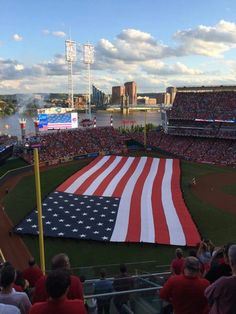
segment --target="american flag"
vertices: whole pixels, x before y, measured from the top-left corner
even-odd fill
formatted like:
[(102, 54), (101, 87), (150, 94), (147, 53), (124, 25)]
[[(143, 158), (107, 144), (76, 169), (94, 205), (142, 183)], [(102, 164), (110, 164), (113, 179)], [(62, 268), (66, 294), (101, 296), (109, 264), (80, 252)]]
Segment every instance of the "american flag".
[(66, 113), (62, 114), (49, 114), (48, 117), (48, 129), (59, 129), (72, 128), (72, 117), (71, 113)]
[[(60, 237), (116, 242), (141, 242), (192, 246), (200, 242), (200, 236), (183, 200), (180, 185), (180, 170), (179, 159), (162, 159), (147, 157), (126, 157), (110, 155), (98, 157), (85, 167), (70, 177), (43, 201), (43, 223), (45, 236)], [(33, 210), (20, 224), (15, 227), (15, 232), (27, 234), (38, 234), (37, 210)]]

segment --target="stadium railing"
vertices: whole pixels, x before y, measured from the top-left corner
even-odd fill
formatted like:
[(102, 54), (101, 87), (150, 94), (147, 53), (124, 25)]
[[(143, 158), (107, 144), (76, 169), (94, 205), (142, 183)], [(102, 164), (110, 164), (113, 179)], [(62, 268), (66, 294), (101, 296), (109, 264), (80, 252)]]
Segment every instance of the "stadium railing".
[[(106, 264), (104, 265), (100, 265), (84, 267), (71, 267), (72, 270), (74, 274), (81, 276), (87, 280), (99, 277), (101, 269), (105, 269), (106, 273), (108, 277), (112, 277), (116, 276), (119, 269), (120, 264)], [(170, 269), (170, 265), (158, 265), (158, 262), (154, 260), (150, 260), (152, 261), (134, 262), (129, 262), (124, 264), (128, 267), (128, 272), (132, 275), (140, 275), (150, 273), (163, 272), (167, 271), (167, 273)]]
[[(85, 280), (84, 285), (85, 301), (88, 307), (88, 312), (92, 314), (92, 313), (96, 313), (96, 309), (97, 299), (100, 298), (107, 299), (110, 306), (109, 314), (118, 314), (114, 301), (117, 296), (127, 296), (128, 302), (124, 306), (123, 304), (122, 313), (133, 314), (131, 313), (140, 314), (162, 314), (164, 310), (165, 302), (162, 301), (159, 296), (159, 291), (170, 274), (170, 272), (165, 272), (163, 273), (151, 273), (139, 276), (135, 276), (129, 277), (133, 280), (134, 284), (133, 289), (129, 290), (119, 291), (109, 292), (111, 293), (95, 294), (94, 292), (95, 284), (100, 279), (89, 280)], [(115, 278), (107, 278), (107, 280), (113, 281)], [(128, 280), (125, 277), (124, 280)]]

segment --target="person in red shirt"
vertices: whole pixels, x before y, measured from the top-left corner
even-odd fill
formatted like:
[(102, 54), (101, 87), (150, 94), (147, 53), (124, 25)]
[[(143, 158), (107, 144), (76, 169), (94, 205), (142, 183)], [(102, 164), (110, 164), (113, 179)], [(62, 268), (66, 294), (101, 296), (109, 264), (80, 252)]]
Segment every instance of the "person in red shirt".
[(43, 274), (41, 270), (37, 265), (34, 258), (30, 258), (28, 262), (29, 267), (24, 270), (23, 272), (23, 276), (29, 283), (30, 287), (34, 288), (37, 281)]
[(172, 260), (171, 265), (171, 270), (172, 274), (174, 274), (178, 275), (182, 273), (184, 267), (185, 259), (183, 256), (183, 252), (181, 248), (177, 248), (175, 254), (176, 254), (176, 258)]
[(199, 277), (200, 267), (200, 263), (198, 259), (194, 257), (187, 257), (185, 261), (184, 270), (182, 275), (171, 276), (160, 290), (160, 298), (165, 300), (171, 303), (175, 314), (208, 314), (208, 305), (207, 300), (204, 294), (205, 289), (209, 286), (209, 282), (205, 279)]
[[(67, 295), (68, 299), (79, 299), (83, 300), (83, 288), (80, 279), (76, 276), (70, 275), (70, 286)], [(40, 302), (45, 301), (48, 299), (48, 294), (46, 290), (46, 286), (45, 285), (47, 276), (45, 275), (44, 275), (36, 282), (35, 289), (33, 294), (33, 298), (32, 303)], [(66, 254), (62, 253), (60, 253), (52, 258), (51, 267), (52, 270), (61, 269), (65, 269), (70, 270), (70, 263), (69, 258)]]
[(87, 314), (84, 305), (83, 301), (78, 299), (70, 300), (67, 299), (67, 295), (70, 285), (70, 274), (68, 270), (62, 269), (58, 269), (50, 272), (46, 280), (46, 288), (49, 299), (45, 302), (40, 302), (33, 305), (30, 311), (30, 314), (72, 314)]

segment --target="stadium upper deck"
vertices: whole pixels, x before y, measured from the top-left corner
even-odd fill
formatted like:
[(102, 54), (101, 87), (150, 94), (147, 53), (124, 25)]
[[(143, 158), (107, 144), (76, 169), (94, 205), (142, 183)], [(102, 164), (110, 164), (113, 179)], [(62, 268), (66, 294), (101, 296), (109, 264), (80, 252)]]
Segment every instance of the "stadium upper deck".
[(205, 89), (205, 90), (198, 88), (195, 90), (192, 88), (186, 90), (182, 89), (178, 89), (172, 109), (168, 111), (167, 115), (168, 117), (168, 133), (171, 134), (185, 136), (189, 136), (208, 137), (215, 138), (236, 139), (236, 88), (225, 88)]

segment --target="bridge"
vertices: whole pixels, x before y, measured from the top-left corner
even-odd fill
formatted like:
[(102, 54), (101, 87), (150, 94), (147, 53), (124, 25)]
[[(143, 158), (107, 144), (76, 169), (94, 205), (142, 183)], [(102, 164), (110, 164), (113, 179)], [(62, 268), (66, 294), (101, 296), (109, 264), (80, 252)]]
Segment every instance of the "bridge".
[(149, 105), (139, 104), (141, 105), (136, 104), (135, 106), (123, 106), (123, 108), (122, 109), (122, 105), (112, 105), (108, 106), (106, 110), (110, 112), (121, 111), (125, 112), (134, 111), (161, 111), (161, 108), (165, 109), (169, 108), (167, 106), (163, 104)]

